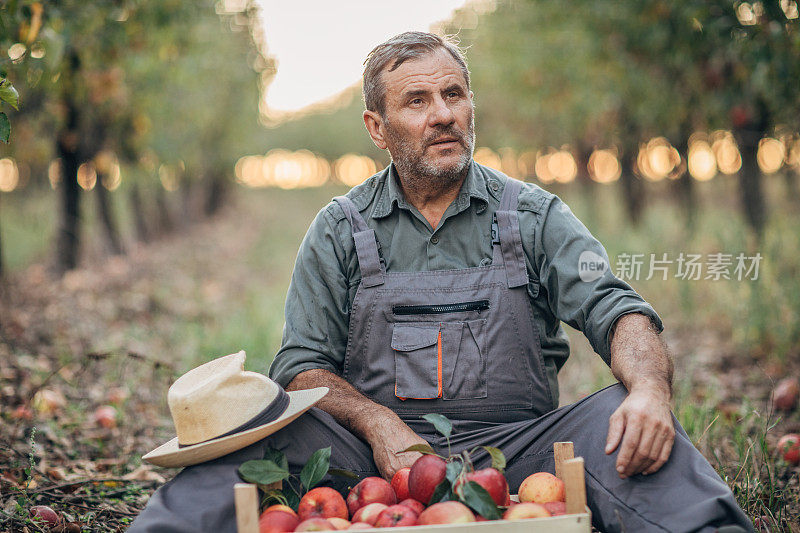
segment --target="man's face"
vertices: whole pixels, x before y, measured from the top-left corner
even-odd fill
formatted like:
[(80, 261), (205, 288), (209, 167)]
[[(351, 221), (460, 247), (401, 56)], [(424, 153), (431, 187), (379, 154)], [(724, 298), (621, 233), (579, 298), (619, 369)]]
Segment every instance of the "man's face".
[(382, 116), (384, 139), (394, 162), (401, 174), (439, 178), (453, 181), (463, 176), (471, 160), (474, 147), (474, 129), (472, 95), (468, 90), (465, 79), (458, 64), (446, 50), (440, 49), (416, 59), (407, 61), (391, 72), (384, 70), (382, 78), (385, 89), (385, 112)]

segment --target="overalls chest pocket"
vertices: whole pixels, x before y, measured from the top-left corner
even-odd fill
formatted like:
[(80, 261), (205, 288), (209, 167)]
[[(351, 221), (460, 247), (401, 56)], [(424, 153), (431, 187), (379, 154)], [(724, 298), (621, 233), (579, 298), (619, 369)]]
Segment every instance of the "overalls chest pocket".
[(431, 399), (440, 398), (446, 400), (487, 398), (487, 392), (484, 332), (486, 319), (467, 320), (445, 320), (433, 322), (398, 322), (393, 325), (391, 347), (394, 353), (395, 365), (395, 396), (401, 399)]

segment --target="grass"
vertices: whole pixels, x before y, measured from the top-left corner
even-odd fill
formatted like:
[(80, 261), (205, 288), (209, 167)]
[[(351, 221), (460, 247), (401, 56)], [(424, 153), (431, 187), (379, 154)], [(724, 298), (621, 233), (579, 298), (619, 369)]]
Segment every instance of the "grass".
[[(670, 266), (670, 278), (630, 282), (661, 314), (677, 362), (675, 413), (688, 435), (733, 489), (741, 505), (751, 517), (789, 518), (791, 494), (786, 491), (793, 470), (775, 458), (771, 451), (778, 419), (767, 410), (765, 395), (771, 388), (765, 367), (787, 372), (798, 360), (800, 341), (800, 200), (787, 195), (780, 180), (765, 181), (772, 215), (761, 242), (755, 240), (740, 217), (734, 181), (720, 176), (709, 182), (695, 184), (700, 206), (693, 227), (686, 222), (683, 212), (673, 204), (668, 183), (648, 184), (650, 203), (640, 226), (634, 228), (626, 221), (617, 184), (597, 188), (587, 196), (574, 187), (555, 189), (606, 247), (613, 262), (621, 253), (665, 254), (674, 259), (681, 253), (762, 253), (758, 280), (677, 280), (675, 264)], [(155, 320), (147, 328), (137, 322), (125, 327), (108, 345), (139, 338), (155, 353), (166, 354), (183, 371), (214, 356), (245, 349), (250, 369), (265, 372), (280, 343), (283, 320), (283, 304), (297, 248), (310, 221), (327, 201), (344, 189), (326, 187), (302, 191), (263, 190), (238, 192), (237, 207), (202, 231), (209, 239), (199, 239), (191, 248), (181, 247), (179, 235), (157, 246), (182, 250), (170, 261), (170, 269), (152, 278), (152, 300), (140, 304), (152, 306), (156, 317), (170, 315), (189, 317), (184, 320)], [(47, 256), (53, 224), (53, 192), (4, 195), (0, 223), (7, 264), (12, 271)], [(561, 372), (562, 405), (614, 381), (613, 376), (579, 332), (569, 331), (574, 353)], [(745, 372), (740, 387), (730, 385), (716, 370), (723, 355)], [(779, 427), (795, 427), (800, 421), (795, 411)], [(129, 217), (120, 195), (115, 195), (127, 224)], [(90, 240), (97, 239), (96, 227), (87, 231)], [(84, 202), (89, 222), (90, 202)]]

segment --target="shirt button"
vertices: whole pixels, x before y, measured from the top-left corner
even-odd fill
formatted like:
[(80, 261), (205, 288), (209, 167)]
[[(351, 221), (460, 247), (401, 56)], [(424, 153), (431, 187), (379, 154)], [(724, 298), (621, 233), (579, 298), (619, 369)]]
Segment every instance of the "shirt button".
[(438, 236), (435, 235), (431, 237), (430, 241), (434, 244), (438, 244), (439, 240)]
[(499, 188), (499, 186), (497, 182), (493, 181), (489, 185), (492, 190), (492, 191), (497, 192)]

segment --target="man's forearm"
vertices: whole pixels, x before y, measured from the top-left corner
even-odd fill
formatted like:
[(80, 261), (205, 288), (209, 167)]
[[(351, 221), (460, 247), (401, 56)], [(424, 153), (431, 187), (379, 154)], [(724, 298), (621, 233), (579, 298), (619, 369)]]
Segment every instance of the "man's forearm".
[(299, 373), (287, 386), (287, 390), (298, 390), (324, 386), (329, 388), (330, 392), (315, 405), (329, 414), (341, 425), (367, 442), (371, 442), (372, 432), (375, 428), (375, 420), (386, 417), (397, 418), (396, 414), (388, 408), (374, 402), (359, 392), (348, 382), (334, 373), (321, 369), (314, 369)]
[(640, 388), (648, 388), (652, 391), (661, 393), (669, 401), (672, 395), (673, 364), (665, 344), (655, 329), (649, 317), (636, 313), (621, 316), (616, 323), (611, 342), (611, 369), (613, 374), (630, 391)]

